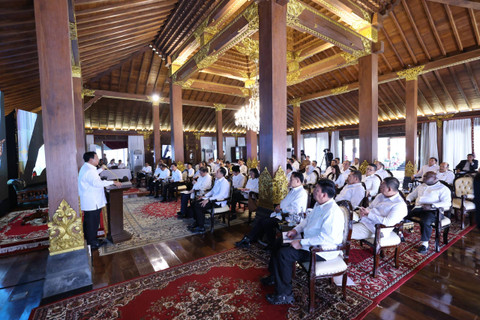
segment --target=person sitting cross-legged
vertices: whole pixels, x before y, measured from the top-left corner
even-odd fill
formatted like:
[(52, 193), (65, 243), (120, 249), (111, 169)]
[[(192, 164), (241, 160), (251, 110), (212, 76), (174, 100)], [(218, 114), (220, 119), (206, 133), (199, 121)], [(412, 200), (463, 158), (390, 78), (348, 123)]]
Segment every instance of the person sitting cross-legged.
[(192, 202), (195, 198), (195, 192), (197, 192), (197, 198), (201, 198), (205, 194), (207, 190), (211, 188), (212, 178), (209, 174), (207, 167), (201, 167), (200, 170), (200, 174), (199, 178), (195, 181), (191, 190), (186, 192), (182, 193), (181, 198), (181, 211), (177, 213), (179, 218), (183, 218), (188, 217), (189, 219), (187, 208), (188, 203), (188, 199), (192, 199)]
[(344, 186), (339, 194), (336, 196), (335, 201), (348, 200), (352, 204), (353, 208), (358, 207), (365, 196), (365, 188), (362, 186), (361, 181), (362, 175), (360, 171), (356, 170), (352, 170), (349, 174), (347, 178), (347, 185)]
[[(290, 304), (294, 303), (294, 298), (292, 290), (292, 277), (293, 265), (294, 261), (303, 262), (309, 261), (311, 257), (309, 247), (319, 245), (325, 248), (338, 246), (342, 243), (344, 227), (344, 216), (341, 210), (333, 198), (336, 194), (334, 181), (325, 179), (321, 179), (317, 182), (314, 192), (314, 197), (317, 202), (315, 207), (300, 224), (286, 234), (291, 240), (299, 234), (303, 233), (303, 239), (299, 240), (293, 240), (289, 247), (282, 244), (283, 239), (279, 238), (276, 243), (269, 261), (269, 266), (270, 276), (266, 277), (261, 280), (262, 284), (267, 285), (275, 285), (275, 293), (266, 295), (267, 301), (272, 304)], [(319, 252), (316, 260), (323, 261), (334, 259), (340, 254), (340, 251)]]
[(162, 163), (161, 165), (160, 163), (160, 171), (156, 177), (153, 181), (153, 191), (155, 195), (155, 198), (159, 198), (159, 193), (163, 194), (164, 181), (168, 181), (167, 180), (170, 175), (170, 170), (168, 169), (166, 164)]
[(181, 183), (182, 179), (182, 174), (179, 169), (178, 171), (177, 165), (176, 163), (172, 163), (171, 168), (171, 175), (172, 173), (171, 181), (165, 184), (162, 190), (162, 195), (163, 199), (160, 201), (164, 202), (171, 201), (173, 198), (173, 194), (176, 187)]
[(415, 207), (411, 210), (406, 218), (407, 220), (411, 217), (420, 217), (421, 235), (421, 244), (418, 248), (418, 252), (425, 255), (428, 251), (428, 242), (431, 236), (432, 230), (432, 224), (435, 219), (435, 213), (431, 210), (434, 208), (443, 208), (446, 212), (450, 209), (452, 200), (451, 199), (451, 193), (450, 189), (438, 181), (437, 177), (435, 172), (426, 172), (423, 177), (423, 183), (412, 191), (405, 199), (409, 202), (415, 201)]
[[(211, 191), (210, 191), (203, 196), (201, 200), (195, 202), (194, 209), (194, 219), (195, 221), (192, 225), (188, 226), (188, 229), (194, 232), (199, 233), (205, 233), (204, 223), (205, 225), (205, 213), (213, 207), (221, 207), (225, 206), (227, 201), (222, 199), (227, 199), (229, 195), (230, 189), (230, 184), (225, 178), (226, 172), (226, 168), (221, 167), (215, 172), (216, 178), (214, 186)], [(211, 202), (210, 200), (217, 200), (217, 199), (222, 201)]]
[(246, 184), (245, 188), (242, 188), (234, 189), (233, 194), (232, 192), (231, 211), (234, 215), (236, 211), (236, 207), (237, 203), (243, 200), (247, 200), (249, 197), (249, 192), (253, 192), (257, 193), (259, 192), (258, 187), (258, 179), (260, 174), (259, 173), (258, 169), (254, 168), (252, 168), (249, 173), (250, 177)]
[(248, 234), (243, 237), (241, 241), (235, 243), (236, 247), (246, 248), (250, 247), (250, 243), (262, 239), (265, 234), (267, 238), (267, 243), (270, 248), (272, 247), (275, 241), (276, 231), (278, 228), (278, 222), (283, 219), (281, 213), (287, 213), (294, 214), (303, 212), (307, 207), (308, 199), (308, 195), (303, 186), (304, 177), (302, 173), (298, 172), (293, 172), (290, 179), (289, 186), (290, 190), (287, 195), (275, 209), (273, 213), (269, 216), (257, 215), (252, 229)]

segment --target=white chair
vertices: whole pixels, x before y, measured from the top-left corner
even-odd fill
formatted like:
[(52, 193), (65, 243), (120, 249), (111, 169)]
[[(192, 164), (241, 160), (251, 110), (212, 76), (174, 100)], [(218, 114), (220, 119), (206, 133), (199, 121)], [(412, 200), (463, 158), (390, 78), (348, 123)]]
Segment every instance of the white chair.
[[(457, 216), (457, 212), (460, 216), (461, 224), (461, 228), (464, 229), (465, 225), (465, 215), (468, 213), (475, 212), (475, 205), (473, 201), (474, 197), (473, 184), (473, 177), (470, 175), (466, 175), (455, 179), (454, 184), (454, 195), (452, 203), (452, 206), (454, 210), (455, 216)], [(470, 214), (470, 224), (472, 224), (473, 219), (473, 215)]]

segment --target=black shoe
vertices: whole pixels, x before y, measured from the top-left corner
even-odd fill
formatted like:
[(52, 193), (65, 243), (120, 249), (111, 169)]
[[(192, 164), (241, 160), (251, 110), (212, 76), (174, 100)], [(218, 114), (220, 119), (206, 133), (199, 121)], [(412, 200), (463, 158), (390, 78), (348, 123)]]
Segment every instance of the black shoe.
[(250, 248), (250, 239), (246, 236), (244, 236), (244, 238), (242, 240), (235, 243), (235, 246), (239, 248)]
[(260, 280), (263, 285), (268, 286), (272, 286), (276, 284), (275, 280), (273, 276), (274, 275), (270, 275), (270, 276), (265, 277)]
[(198, 224), (196, 223), (194, 223), (192, 224), (188, 226), (187, 225), (187, 229), (192, 230), (198, 227)]
[(96, 243), (91, 244), (91, 248), (92, 250), (96, 250), (100, 248), (101, 246), (106, 245), (106, 241), (102, 239), (99, 240), (95, 242)]
[(293, 304), (295, 301), (293, 294), (293, 293), (289, 295), (271, 294), (267, 294), (266, 297), (267, 301), (271, 304), (277, 305), (288, 304)]
[(423, 245), (422, 244), (419, 248), (418, 246), (417, 252), (421, 254), (426, 254), (428, 252), (428, 248)]
[(187, 217), (183, 214), (177, 214), (177, 218), (182, 219), (186, 218)]
[(198, 226), (198, 227), (191, 229), (192, 232), (202, 234), (206, 232), (205, 228), (203, 227)]

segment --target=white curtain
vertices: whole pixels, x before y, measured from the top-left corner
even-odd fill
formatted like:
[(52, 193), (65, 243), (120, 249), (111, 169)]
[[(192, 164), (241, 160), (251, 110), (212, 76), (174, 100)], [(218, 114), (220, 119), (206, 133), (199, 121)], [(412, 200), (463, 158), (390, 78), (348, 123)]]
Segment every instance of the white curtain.
[(336, 157), (340, 158), (342, 157), (341, 153), (341, 145), (339, 137), (339, 131), (333, 131), (331, 134), (331, 146), (330, 150), (333, 154), (334, 159)]
[[(86, 135), (86, 148), (89, 152), (90, 151), (96, 152), (96, 147), (94, 143), (94, 135)], [(101, 159), (102, 155), (99, 154), (98, 155)]]
[(422, 123), (422, 131), (420, 145), (420, 161), (419, 168), (422, 166), (427, 164), (430, 157), (434, 157), (438, 159), (437, 133), (437, 125), (435, 121), (434, 122)]
[(480, 155), (480, 118), (474, 118), (474, 151), (476, 156), (479, 155)]
[(321, 163), (323, 168), (325, 167), (325, 163), (322, 163), (323, 158), (324, 154), (324, 150), (329, 148), (328, 133), (329, 132), (322, 132), (316, 134), (316, 141), (317, 159), (314, 160), (317, 160), (319, 167)]
[(129, 165), (129, 168), (136, 173), (141, 170), (144, 164), (144, 138), (142, 134), (138, 136), (128, 136)]
[(468, 153), (472, 153), (471, 123), (471, 119), (462, 119), (458, 120), (443, 121), (443, 161), (449, 163), (451, 168), (454, 168), (461, 160), (466, 159)]

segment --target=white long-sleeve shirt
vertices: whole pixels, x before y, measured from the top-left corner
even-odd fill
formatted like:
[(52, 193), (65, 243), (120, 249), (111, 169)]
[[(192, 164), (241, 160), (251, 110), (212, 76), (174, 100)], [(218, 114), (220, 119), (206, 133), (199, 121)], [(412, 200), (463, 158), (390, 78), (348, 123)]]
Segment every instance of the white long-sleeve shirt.
[(382, 168), (382, 169), (376, 171), (376, 174), (380, 176), (382, 178), (382, 182), (386, 177), (390, 177), (390, 175), (386, 170)]
[(381, 182), (381, 178), (375, 174), (373, 174), (369, 176), (363, 176), (362, 182), (364, 182), (366, 187), (366, 189), (369, 193), (370, 196), (373, 197), (377, 195)]
[(142, 172), (146, 174), (151, 173), (152, 171), (152, 167), (150, 166), (146, 166), (142, 168)]
[(240, 173), (243, 174), (247, 175), (248, 173), (248, 168), (247, 166), (243, 164), (243, 165), (240, 166)]
[(423, 177), (423, 176), (426, 172), (430, 172), (431, 171), (436, 173), (439, 170), (439, 166), (436, 164), (432, 166), (426, 165), (422, 166), (420, 170), (413, 176), (416, 177)]
[(246, 177), (242, 174), (241, 173), (237, 175), (232, 175), (232, 181), (233, 187), (237, 189), (245, 187), (244, 186)]
[(344, 186), (340, 193), (336, 196), (335, 201), (348, 200), (352, 204), (353, 208), (358, 207), (365, 196), (365, 189), (362, 185), (361, 183), (356, 183), (354, 184), (348, 184)]
[(451, 185), (453, 185), (453, 182), (455, 178), (455, 173), (454, 175), (453, 171), (448, 170), (444, 172), (443, 173), (439, 171), (437, 173), (437, 179), (445, 182)]
[[(229, 197), (230, 189), (230, 184), (223, 176), (221, 179), (217, 179), (215, 182), (213, 189), (206, 194), (205, 194), (204, 198), (207, 199), (212, 200), (221, 199), (225, 199)], [(222, 201), (220, 202), (216, 202), (216, 204), (222, 206), (222, 207), (226, 205), (226, 201)]]
[(424, 183), (423, 183), (412, 191), (407, 197), (406, 199), (411, 202), (415, 199), (415, 205), (420, 206), (425, 204), (429, 204), (433, 205), (438, 208), (443, 207), (446, 211), (450, 208), (452, 203), (451, 196), (451, 191), (444, 185), (438, 182), (430, 186)]
[[(195, 184), (193, 185), (192, 190), (197, 191), (201, 191), (196, 195), (200, 195), (202, 194), (207, 190), (211, 188), (212, 181), (212, 177), (208, 174), (204, 175), (206, 176), (199, 176)], [(193, 191), (191, 194), (191, 195), (192, 200), (195, 196), (195, 194)]]
[(160, 174), (158, 175), (158, 179), (165, 179), (169, 177), (170, 175), (170, 170), (166, 168), (164, 170), (160, 170)]
[(347, 178), (350, 173), (350, 169), (348, 169), (343, 172), (343, 174), (342, 172), (335, 182), (335, 184), (339, 187), (343, 187), (345, 184)]
[(99, 209), (104, 207), (106, 203), (106, 198), (105, 196), (104, 187), (112, 185), (114, 181), (102, 181), (97, 171), (96, 167), (87, 162), (84, 163), (79, 172), (78, 183), (78, 190), (80, 199), (81, 209), (84, 211), (90, 211)]
[[(320, 205), (316, 205), (312, 212), (294, 228), (299, 233), (304, 232), (304, 237), (300, 242), (302, 249), (308, 251), (310, 246), (320, 245), (324, 248), (329, 248), (342, 244), (344, 227), (344, 214), (334, 200), (332, 199)], [(339, 255), (340, 251), (335, 251), (331, 252), (322, 252), (317, 254), (326, 260), (330, 260), (335, 258)]]
[(178, 169), (176, 170), (172, 170), (172, 178), (173, 182), (178, 182), (182, 181), (182, 173)]
[(154, 172), (154, 175), (157, 179), (162, 172), (162, 169), (160, 168), (156, 168)]
[(244, 189), (248, 189), (248, 191), (242, 193), (245, 198), (248, 198), (249, 194), (249, 192), (252, 192), (259, 193), (258, 182), (258, 178), (252, 178), (247, 181), (247, 183)]
[(189, 168), (191, 169), (188, 169), (188, 177), (193, 177), (195, 173), (195, 170), (193, 168)]
[(281, 201), (280, 206), (281, 210), (285, 213), (299, 213), (305, 211), (307, 208), (308, 195), (306, 191), (303, 186), (299, 186), (291, 189), (285, 198)]
[(382, 224), (386, 226), (392, 226), (402, 221), (402, 220), (408, 213), (406, 204), (402, 197), (398, 193), (395, 195), (390, 197), (386, 197), (382, 194), (378, 194), (370, 205), (369, 207), (370, 211), (366, 217), (361, 218), (360, 223), (364, 224), (372, 233), (375, 233), (375, 224)]

